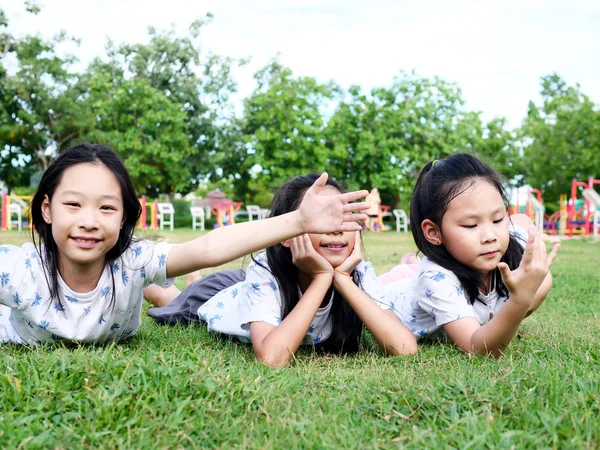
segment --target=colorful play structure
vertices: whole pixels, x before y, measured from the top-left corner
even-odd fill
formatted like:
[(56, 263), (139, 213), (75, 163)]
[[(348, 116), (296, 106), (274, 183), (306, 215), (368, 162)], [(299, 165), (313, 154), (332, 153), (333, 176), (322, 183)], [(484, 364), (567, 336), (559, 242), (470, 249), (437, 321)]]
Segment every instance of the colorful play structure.
[(525, 192), (516, 190), (516, 200), (510, 211), (512, 215), (518, 212), (526, 214), (531, 217), (535, 225), (546, 234), (568, 237), (578, 235), (600, 237), (600, 194), (595, 190), (595, 186), (600, 184), (600, 180), (590, 177), (587, 183), (573, 179), (571, 187), (571, 195), (568, 200), (566, 194), (561, 194), (559, 202), (560, 206), (559, 210), (550, 215), (544, 213), (543, 199), (539, 190), (527, 187)]
[[(21, 196), (2, 194), (2, 207), (0, 229), (4, 231), (9, 230), (14, 226), (17, 227), (18, 231), (22, 231), (23, 226), (30, 227), (31, 220), (30, 218), (29, 205), (32, 199), (32, 196)], [(16, 220), (12, 220), (15, 215)]]
[(401, 231), (407, 232), (409, 221), (408, 216), (404, 210), (400, 209), (394, 209), (390, 215), (390, 206), (386, 205), (379, 205), (378, 215), (370, 218), (365, 223), (364, 230), (377, 232), (386, 231), (390, 231), (394, 228), (388, 225), (385, 225), (383, 221), (384, 217), (393, 215), (396, 223), (396, 233)]
[(239, 211), (243, 203), (229, 200), (225, 200), (212, 206), (211, 211), (215, 216), (215, 221), (214, 228), (218, 228), (221, 227), (235, 224), (235, 213)]

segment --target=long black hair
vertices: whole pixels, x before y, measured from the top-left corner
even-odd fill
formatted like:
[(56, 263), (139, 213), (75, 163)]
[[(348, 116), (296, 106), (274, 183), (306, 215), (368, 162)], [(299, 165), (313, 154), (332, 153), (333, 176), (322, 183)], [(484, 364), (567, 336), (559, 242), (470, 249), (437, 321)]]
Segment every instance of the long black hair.
[[(466, 292), (469, 300), (472, 305), (479, 296), (479, 288), (486, 289), (479, 273), (459, 262), (450, 254), (444, 245), (434, 245), (425, 238), (421, 225), (424, 220), (429, 219), (441, 229), (442, 221), (451, 201), (478, 181), (486, 181), (498, 190), (507, 209), (509, 205), (508, 197), (501, 178), (499, 174), (473, 154), (465, 153), (458, 153), (441, 160), (428, 162), (419, 175), (411, 198), (410, 207), (411, 230), (417, 247), (422, 253), (435, 263), (453, 272), (458, 278)], [(510, 235), (508, 247), (501, 260), (507, 264), (512, 271), (519, 266), (523, 253), (523, 249), (516, 236)], [(498, 268), (494, 272), (496, 289), (501, 296), (509, 296), (508, 290), (503, 282)]]
[[(343, 296), (336, 290), (334, 290), (331, 310), (332, 324), (332, 334), (316, 348), (331, 353), (353, 353), (358, 351), (363, 326), (362, 322)], [(281, 244), (276, 244), (266, 249), (269, 270), (277, 280), (282, 298), (281, 314), (282, 320), (290, 313), (297, 304), (301, 297), (298, 287), (298, 268), (293, 264), (291, 250)], [(312, 186), (319, 176), (315, 173), (304, 176), (298, 176), (291, 179), (281, 186), (276, 192), (271, 205), (271, 211), (269, 217), (273, 217), (294, 211), (299, 207), (307, 190)], [(346, 193), (345, 189), (329, 177), (326, 185), (336, 188), (341, 193)], [(360, 280), (354, 270), (351, 275), (355, 283), (360, 287)]]
[[(58, 280), (58, 263), (59, 251), (52, 234), (52, 225), (45, 221), (42, 214), (42, 205), (46, 196), (50, 203), (58, 185), (61, 181), (65, 170), (75, 165), (85, 163), (102, 164), (113, 173), (120, 185), (124, 210), (123, 224), (116, 244), (106, 253), (106, 261), (111, 266), (131, 243), (135, 227), (141, 215), (141, 206), (131, 179), (123, 163), (117, 154), (110, 148), (97, 144), (82, 143), (74, 146), (63, 153), (52, 163), (44, 173), (31, 203), (32, 227), (32, 240), (42, 258), (41, 262), (51, 295), (50, 301), (54, 300), (62, 307), (62, 302), (59, 295)], [(111, 270), (113, 288), (111, 301), (107, 308), (113, 307), (115, 300), (115, 283), (114, 276)]]

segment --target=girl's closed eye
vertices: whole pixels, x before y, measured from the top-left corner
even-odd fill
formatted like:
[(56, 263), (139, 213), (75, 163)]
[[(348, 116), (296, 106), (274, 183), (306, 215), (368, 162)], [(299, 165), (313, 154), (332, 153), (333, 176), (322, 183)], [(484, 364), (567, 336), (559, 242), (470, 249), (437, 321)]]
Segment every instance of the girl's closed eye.
[(103, 205), (100, 209), (104, 211), (117, 211), (117, 208), (113, 206), (109, 205)]
[(466, 224), (464, 225), (460, 225), (464, 228), (471, 229), (476, 228), (477, 225), (475, 224)]
[(495, 220), (494, 221), (495, 224), (498, 224), (503, 222), (506, 217), (507, 216), (503, 216), (502, 218)]

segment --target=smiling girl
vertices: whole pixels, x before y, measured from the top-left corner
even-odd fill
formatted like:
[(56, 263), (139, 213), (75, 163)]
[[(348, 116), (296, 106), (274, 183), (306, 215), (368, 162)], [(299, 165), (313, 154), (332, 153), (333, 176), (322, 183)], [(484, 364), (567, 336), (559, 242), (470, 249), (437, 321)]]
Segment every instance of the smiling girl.
[[(210, 275), (189, 286), (164, 310), (176, 312), (192, 297), (202, 305), (197, 310), (198, 315), (207, 325), (209, 331), (236, 337), (243, 342), (252, 343), (257, 358), (269, 366), (278, 367), (288, 364), (301, 344), (315, 345), (319, 349), (335, 353), (352, 353), (358, 351), (363, 324), (369, 329), (385, 353), (390, 355), (415, 353), (417, 349), (415, 337), (397, 318), (384, 302), (384, 293), (378, 281), (372, 264), (362, 261), (360, 232), (350, 231), (319, 234), (311, 233), (277, 243), (255, 258), (245, 271), (225, 271)], [(304, 195), (316, 179), (316, 175), (296, 177), (284, 184), (275, 195), (271, 208), (271, 218), (297, 210), (311, 200)], [(336, 196), (345, 191), (332, 180), (328, 180), (322, 194)], [(154, 316), (161, 315), (162, 307), (148, 312)]]

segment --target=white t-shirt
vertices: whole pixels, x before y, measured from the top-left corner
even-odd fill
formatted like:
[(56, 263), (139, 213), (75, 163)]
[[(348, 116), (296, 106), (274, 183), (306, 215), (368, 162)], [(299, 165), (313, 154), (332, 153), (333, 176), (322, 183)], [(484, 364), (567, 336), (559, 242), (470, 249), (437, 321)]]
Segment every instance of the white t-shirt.
[[(264, 266), (268, 268), (266, 253), (262, 253), (256, 259), (261, 265), (254, 262), (250, 263), (247, 269), (246, 279), (218, 293), (198, 309), (198, 315), (206, 322), (209, 331), (235, 336), (241, 341), (247, 343), (251, 343), (249, 327), (251, 322), (265, 322), (277, 327), (281, 321), (281, 310), (282, 300), (280, 290), (275, 277)], [(319, 308), (302, 343), (311, 345), (321, 343), (331, 335), (332, 329), (331, 316), (332, 296), (325, 307)], [(367, 262), (361, 262), (356, 268), (361, 284), (362, 290), (376, 303), (383, 309), (389, 309), (385, 302), (384, 292), (377, 278), (372, 264)]]
[[(59, 275), (58, 284), (62, 305), (50, 297), (50, 291), (41, 264), (40, 256), (32, 242), (19, 247), (10, 245), (0, 246), (0, 342), (13, 342), (31, 344), (60, 339), (86, 343), (100, 343), (110, 341), (120, 341), (133, 335), (141, 324), (141, 313), (143, 297), (143, 288), (153, 283), (167, 287), (173, 280), (166, 280), (166, 260), (172, 244), (139, 240), (133, 242), (111, 267), (106, 266), (95, 289), (87, 293), (78, 293), (71, 290)], [(114, 275), (115, 303), (110, 306), (113, 290), (113, 275)]]
[[(490, 321), (500, 310), (509, 298), (498, 295), (495, 286), (495, 280), (492, 281), (493, 288), (486, 296), (480, 292), (477, 300), (471, 304), (468, 300), (460, 282), (454, 273), (433, 262), (425, 256), (420, 264), (418, 274), (415, 279), (406, 279), (397, 281), (386, 286), (386, 301), (400, 320), (409, 328), (418, 339), (434, 335), (440, 331), (445, 324), (466, 317), (475, 317), (482, 326)], [(517, 238), (519, 243), (525, 246), (527, 241), (528, 233), (520, 227), (510, 226), (510, 233)]]

